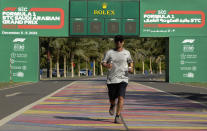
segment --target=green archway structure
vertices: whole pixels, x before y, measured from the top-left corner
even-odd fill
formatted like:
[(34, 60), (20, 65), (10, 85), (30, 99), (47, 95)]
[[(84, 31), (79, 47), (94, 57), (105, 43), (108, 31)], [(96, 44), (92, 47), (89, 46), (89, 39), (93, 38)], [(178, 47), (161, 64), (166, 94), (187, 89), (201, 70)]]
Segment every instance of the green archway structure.
[(205, 21), (207, 12), (207, 1), (203, 0), (133, 0), (20, 0), (16, 1), (12, 0), (1, 0), (0, 7), (1, 30), (0, 37), (1, 42), (0, 55), (0, 81), (39, 81), (39, 37), (93, 37), (111, 37), (118, 34), (130, 37), (169, 37), (169, 60), (167, 74), (166, 78), (171, 82), (206, 82), (207, 80), (206, 73), (207, 61), (205, 54), (207, 50), (207, 26)]

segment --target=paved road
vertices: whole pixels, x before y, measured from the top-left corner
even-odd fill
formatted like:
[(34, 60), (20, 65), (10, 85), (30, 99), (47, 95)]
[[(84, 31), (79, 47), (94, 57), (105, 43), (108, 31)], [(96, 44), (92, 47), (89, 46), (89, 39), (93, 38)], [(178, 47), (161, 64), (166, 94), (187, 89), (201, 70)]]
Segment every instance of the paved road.
[(18, 116), (12, 119), (7, 123), (0, 127), (0, 131), (58, 131), (71, 130), (75, 131), (80, 130), (85, 131), (90, 130), (90, 131), (94, 130), (107, 131), (119, 130), (142, 131), (207, 131), (207, 108), (197, 103), (190, 100), (175, 96), (159, 90), (134, 82), (130, 82), (127, 90), (127, 94), (123, 113), (122, 116), (125, 124), (117, 124), (113, 123), (114, 118), (113, 116), (109, 116), (108, 111), (109, 106), (107, 96), (107, 91), (105, 85), (105, 81), (77, 81), (69, 85), (48, 97), (43, 101), (41, 101), (29, 109), (24, 112), (20, 112)]
[(169, 93), (172, 94), (188, 99), (196, 101), (201, 103), (207, 106), (207, 88), (203, 87), (196, 87), (184, 85), (174, 84), (170, 84), (165, 82), (153, 81), (155, 82), (151, 81), (153, 82), (145, 81), (137, 81), (140, 83), (147, 86), (151, 86), (152, 87)]
[(0, 119), (1, 119), (7, 116), (32, 103), (47, 95), (48, 95), (58, 89), (71, 82), (72, 81), (41, 81), (38, 83), (31, 84), (29, 85), (25, 85), (14, 88), (4, 90), (0, 90)]

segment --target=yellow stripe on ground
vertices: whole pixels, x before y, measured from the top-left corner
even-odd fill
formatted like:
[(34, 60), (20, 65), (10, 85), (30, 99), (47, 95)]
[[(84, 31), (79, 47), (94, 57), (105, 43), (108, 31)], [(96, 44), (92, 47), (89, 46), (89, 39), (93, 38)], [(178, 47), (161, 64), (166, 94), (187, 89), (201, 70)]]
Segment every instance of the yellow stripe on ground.
[(29, 110), (23, 113), (26, 114), (56, 114), (54, 113), (61, 114), (74, 114), (89, 113), (104, 113), (109, 111), (101, 111), (93, 110), (95, 111), (91, 110), (93, 111), (89, 110), (83, 111), (82, 110), (76, 111), (71, 111), (67, 112), (61, 111), (52, 111), (38, 110)]
[(128, 126), (129, 129), (194, 129), (203, 130), (207, 129), (207, 127), (180, 127), (166, 126), (155, 126), (157, 127), (153, 126), (155, 127), (151, 126), (152, 127), (146, 126)]
[(190, 120), (179, 120), (173, 119), (175, 120), (171, 119), (173, 120), (169, 119), (123, 119), (126, 121), (144, 121), (148, 122), (152, 121), (156, 121), (161, 122), (159, 121), (166, 122), (207, 122), (207, 120), (194, 120), (196, 119)]
[[(175, 120), (171, 119), (173, 120), (169, 119), (123, 119), (126, 121), (142, 121), (151, 122), (149, 121), (157, 122), (155, 121), (162, 122), (160, 121), (164, 122), (162, 121), (167, 122), (207, 122), (207, 120), (195, 120), (197, 119), (189, 120), (179, 120), (173, 119)], [(95, 119), (114, 119), (114, 117), (90, 117), (88, 118)]]
[(167, 114), (165, 115), (176, 116), (184, 116), (195, 117), (199, 117), (206, 118), (207, 116), (206, 114)]
[(39, 104), (42, 105), (52, 105), (50, 104), (54, 105), (67, 104), (76, 105), (81, 103), (76, 103), (75, 101), (73, 102), (43, 102)]
[(90, 117), (88, 118), (95, 119), (106, 119), (104, 120), (114, 119), (114, 117)]
[(63, 100), (80, 100), (80, 98), (76, 98), (64, 97), (51, 97), (49, 98), (48, 99)]
[(106, 127), (107, 126), (112, 127), (123, 126), (123, 124), (58, 124), (56, 125), (70, 126), (80, 126), (93, 127)]
[[(73, 102), (43, 102), (39, 104), (42, 105), (65, 105), (78, 106), (82, 104), (80, 103), (76, 103), (75, 101)], [(101, 106), (99, 107), (103, 107), (105, 106)]]
[(53, 111), (49, 111), (35, 110), (29, 110), (23, 113), (26, 114), (65, 114), (74, 113), (72, 112), (63, 112)]

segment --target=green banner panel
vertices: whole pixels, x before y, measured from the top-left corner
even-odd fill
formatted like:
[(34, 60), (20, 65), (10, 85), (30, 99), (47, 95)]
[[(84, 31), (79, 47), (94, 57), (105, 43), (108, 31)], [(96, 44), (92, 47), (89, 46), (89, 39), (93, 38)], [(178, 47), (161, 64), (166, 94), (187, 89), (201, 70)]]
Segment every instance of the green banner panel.
[(71, 0), (70, 3), (70, 17), (72, 18), (81, 17), (85, 17), (86, 19), (87, 15), (87, 1), (85, 0)]
[(170, 78), (170, 82), (207, 82), (207, 78), (206, 76), (207, 72), (206, 68), (207, 66), (206, 57), (207, 47), (207, 43), (206, 45), (207, 38), (205, 37), (171, 37), (170, 40), (170, 51), (169, 49), (170, 55)]
[(139, 2), (135, 1), (124, 1), (122, 2), (123, 8), (123, 18), (139, 18)]
[(205, 0), (153, 0), (141, 0), (140, 11), (140, 36), (143, 37), (157, 37), (162, 36), (166, 37), (171, 36), (187, 36), (185, 35), (192, 36), (207, 36), (207, 26), (205, 21), (205, 17), (207, 13), (207, 7), (206, 9), (207, 1)]
[(24, 35), (33, 36), (68, 36), (69, 29), (68, 25), (69, 19), (69, 0), (1, 0), (1, 25), (2, 23), (1, 30), (1, 34), (4, 35), (21, 35), (26, 36)]
[(0, 66), (0, 82), (9, 82), (10, 80), (10, 47), (8, 43), (6, 38), (2, 36), (0, 36), (0, 61), (1, 59)]
[(1, 36), (1, 62), (2, 60), (1, 67), (1, 72), (0, 81), (8, 81), (10, 80), (16, 82), (35, 82), (39, 81), (39, 39), (38, 37), (14, 36)]
[(11, 80), (16, 82), (17, 81), (28, 81), (35, 82), (39, 81), (39, 38), (37, 37), (11, 37), (8, 39), (8, 43), (11, 44), (11, 54), (10, 58), (11, 68)]
[[(132, 0), (128, 1), (124, 0), (112, 0), (114, 1), (106, 0), (74, 0), (70, 1), (70, 36), (81, 36), (83, 35), (88, 36), (86, 35), (101, 36), (99, 35), (111, 36), (119, 34), (130, 36), (138, 36), (139, 34), (139, 1), (137, 0)], [(81, 6), (81, 11), (80, 9)]]

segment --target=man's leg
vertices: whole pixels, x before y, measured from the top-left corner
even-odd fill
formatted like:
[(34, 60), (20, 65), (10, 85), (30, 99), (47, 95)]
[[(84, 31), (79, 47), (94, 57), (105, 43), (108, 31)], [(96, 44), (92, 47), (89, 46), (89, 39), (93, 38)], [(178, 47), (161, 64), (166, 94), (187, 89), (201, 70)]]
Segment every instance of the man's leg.
[(110, 115), (114, 115), (115, 109), (115, 100), (110, 100), (110, 106), (109, 113)]
[(115, 120), (115, 123), (122, 124), (123, 123), (120, 116), (121, 114), (122, 108), (123, 110), (124, 100), (125, 96), (126, 88), (128, 84), (124, 82), (121, 82), (119, 85), (119, 91), (117, 92), (118, 94), (118, 99), (117, 108)]
[(110, 104), (109, 113), (110, 115), (114, 115), (115, 109), (115, 95), (116, 91), (114, 87), (114, 84), (109, 84), (107, 85), (108, 89), (108, 93)]
[(119, 96), (118, 99), (117, 109), (115, 119), (115, 123), (122, 124), (123, 123), (120, 116), (121, 112), (123, 108), (124, 100), (123, 96)]
[(111, 105), (115, 105), (115, 99), (111, 99), (110, 102)]
[(123, 96), (119, 96), (118, 99), (117, 109), (116, 114), (117, 115), (119, 116), (120, 115), (123, 108), (124, 100)]

